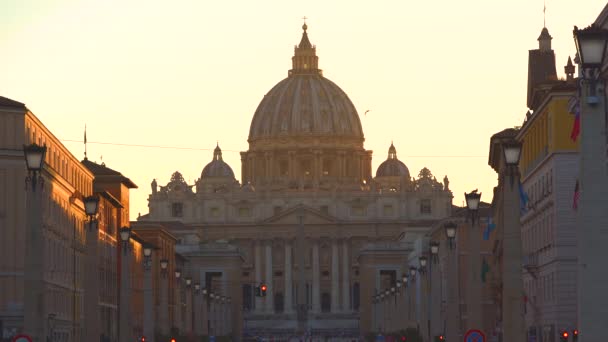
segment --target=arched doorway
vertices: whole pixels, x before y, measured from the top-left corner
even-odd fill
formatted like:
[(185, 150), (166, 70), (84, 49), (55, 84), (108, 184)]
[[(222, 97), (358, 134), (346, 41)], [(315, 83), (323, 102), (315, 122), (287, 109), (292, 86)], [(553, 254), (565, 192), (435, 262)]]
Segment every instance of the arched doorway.
[(328, 293), (323, 293), (321, 297), (321, 311), (324, 312), (330, 312), (331, 310), (331, 295)]

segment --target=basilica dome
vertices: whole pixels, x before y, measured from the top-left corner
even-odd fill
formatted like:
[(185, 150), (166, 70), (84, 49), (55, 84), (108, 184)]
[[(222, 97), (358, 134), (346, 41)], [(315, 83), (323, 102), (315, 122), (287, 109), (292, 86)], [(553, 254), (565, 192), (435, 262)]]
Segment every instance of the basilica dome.
[(388, 156), (387, 160), (380, 164), (378, 168), (376, 173), (376, 177), (405, 177), (409, 179), (410, 175), (409, 171), (407, 167), (404, 163), (397, 159), (396, 153), (396, 149), (392, 143), (389, 149)]
[(223, 161), (221, 150), (218, 143), (214, 151), (214, 156), (212, 161), (205, 166), (201, 174), (201, 178), (204, 179), (210, 177), (225, 177), (234, 178), (234, 174), (232, 169), (227, 163)]
[(322, 71), (318, 69), (318, 58), (316, 54), (316, 47), (311, 44), (307, 35), (307, 26), (303, 25), (304, 30), (301, 42), (295, 49), (295, 53), (292, 59), (293, 68), (289, 72), (288, 77), (277, 84), (266, 94), (256, 110), (251, 123), (249, 137), (250, 142), (262, 139), (281, 137), (323, 136), (349, 138), (350, 141), (363, 142), (364, 138), (361, 123), (355, 107), (344, 91), (334, 83), (322, 75)]

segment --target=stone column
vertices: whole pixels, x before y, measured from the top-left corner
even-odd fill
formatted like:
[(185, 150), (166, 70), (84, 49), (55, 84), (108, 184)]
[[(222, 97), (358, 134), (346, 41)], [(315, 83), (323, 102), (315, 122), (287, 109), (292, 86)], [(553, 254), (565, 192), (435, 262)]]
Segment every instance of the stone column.
[(207, 294), (205, 294), (201, 295), (201, 318), (200, 318), (202, 329), (201, 328), (202, 335), (209, 335), (209, 325), (208, 320), (209, 322), (208, 298), (209, 284), (204, 284), (207, 288)]
[[(320, 302), (320, 276), (319, 253), (319, 244), (318, 240), (313, 240), (312, 257), (312, 312), (317, 313), (321, 311)], [(305, 291), (307, 289), (301, 289), (301, 291)]]
[[(262, 248), (260, 239), (254, 241), (255, 265), (255, 282), (254, 286), (259, 286), (262, 282), (262, 267), (261, 248)], [(259, 313), (263, 311), (263, 302), (261, 297), (255, 295), (255, 305), (254, 312)]]
[(447, 308), (446, 337), (446, 341), (458, 341), (459, 337), (459, 329), (460, 321), (458, 297), (458, 280), (457, 276), (458, 268), (458, 246), (457, 239), (454, 243), (454, 248), (447, 247), (447, 251), (449, 254), (447, 258), (447, 271), (448, 275), (447, 286)]
[(153, 298), (152, 275), (151, 265), (152, 263), (152, 256), (148, 261), (144, 256), (144, 282), (143, 286), (144, 306), (144, 312), (143, 333), (147, 341), (148, 340), (154, 342), (155, 328), (154, 309)]
[[(516, 180), (513, 186), (503, 180), (504, 197), (503, 202), (504, 209), (503, 216), (503, 284), (502, 295), (503, 341), (525, 340), (524, 314), (522, 301), (523, 283), (521, 268), (522, 252), (521, 225), (520, 220), (520, 199), (518, 186)], [(585, 334), (579, 316), (579, 325), (577, 329), (581, 329), (581, 340), (587, 342), (603, 339), (606, 321), (604, 314), (597, 317), (587, 317), (596, 321), (602, 332), (594, 338), (584, 338)], [(606, 299), (605, 291), (596, 293)], [(594, 302), (590, 305), (600, 308), (599, 303)], [(605, 272), (603, 268), (597, 268), (598, 272)], [(593, 302), (599, 298), (588, 298)], [(606, 313), (606, 308), (601, 308), (602, 312)], [(600, 226), (594, 226), (594, 232)], [(604, 206), (604, 217), (607, 217)], [(602, 182), (605, 183), (606, 173)], [(595, 181), (593, 186), (599, 185)], [(594, 313), (599, 315), (599, 310)], [(579, 225), (579, 229), (584, 228)], [(582, 230), (578, 230), (580, 235)], [(579, 252), (581, 251), (579, 244)]]
[(160, 286), (159, 311), (159, 317), (160, 333), (166, 337), (169, 333), (169, 325), (168, 314), (169, 310), (168, 303), (168, 270), (162, 271), (161, 269)]
[(119, 342), (132, 342), (131, 317), (130, 302), (131, 298), (130, 293), (130, 267), (131, 259), (130, 242), (127, 242), (127, 247), (123, 247), (123, 251), (121, 257), (121, 280), (119, 304)]
[[(473, 329), (484, 330), (482, 324), (482, 309), (481, 296), (482, 298), (481, 283), (480, 240), (481, 234), (481, 230), (477, 217), (475, 224), (471, 224), (468, 231), (469, 245), (468, 243), (469, 258), (467, 258), (469, 262), (469, 268), (467, 286), (467, 330)], [(520, 258), (518, 271), (521, 275), (521, 260)], [(519, 295), (520, 301), (521, 302), (522, 291)]]
[(84, 326), (85, 330), (83, 336), (88, 341), (95, 341), (99, 340), (100, 332), (99, 301), (99, 282), (98, 249), (98, 229), (90, 223), (85, 223), (85, 228), (87, 232), (86, 251), (86, 265), (84, 270), (85, 274), (84, 295), (85, 314), (84, 316), (85, 322)]
[(46, 326), (47, 319), (46, 308), (45, 287), (43, 278), (44, 268), (44, 240), (43, 233), (41, 205), (44, 192), (41, 186), (29, 182), (27, 192), (27, 201), (26, 205), (27, 215), (27, 226), (24, 262), (24, 281), (23, 285), (25, 294), (24, 299), (24, 318), (25, 332), (32, 337), (34, 342), (41, 342), (46, 340), (47, 331)]
[(339, 264), (338, 241), (335, 239), (333, 239), (331, 244), (332, 252), (332, 257), (331, 276), (332, 274), (331, 283), (331, 312), (334, 313), (339, 312), (339, 302), (340, 304), (339, 295)]
[(217, 335), (216, 324), (216, 302), (217, 300), (218, 299), (214, 298), (209, 300), (209, 323), (208, 321), (209, 327), (209, 333), (208, 331), (209, 336), (215, 336)]
[(265, 248), (266, 252), (266, 259), (265, 268), (266, 274), (264, 283), (267, 285), (267, 290), (265, 300), (265, 307), (267, 313), (274, 313), (274, 300), (273, 302), (274, 296), (273, 282), (272, 249), (272, 241), (267, 241)]
[(284, 311), (287, 313), (292, 313), (293, 311), (292, 290), (293, 286), (292, 265), (292, 248), (291, 241), (287, 240), (285, 242), (285, 270), (284, 275), (285, 279), (284, 302)]
[(174, 304), (175, 302), (174, 309), (174, 326), (178, 329), (180, 334), (183, 334), (182, 314), (181, 287), (181, 278), (178, 278), (174, 287), (174, 298), (175, 296)]
[(193, 332), (193, 325), (192, 318), (193, 302), (192, 304), (193, 297), (193, 293), (192, 286), (186, 288), (186, 310), (185, 314), (186, 316), (184, 321), (185, 323), (185, 334), (189, 334)]
[(342, 268), (343, 268), (342, 277), (342, 309), (344, 312), (348, 312), (351, 310), (350, 281), (350, 277), (349, 273), (350, 269), (349, 246), (349, 241), (345, 239), (343, 242), (343, 249), (342, 253), (343, 257)]
[(193, 293), (193, 299), (194, 323), (193, 321), (194, 331), (195, 335), (199, 336), (203, 334), (203, 330), (202, 311), (202, 299), (201, 301), (202, 295), (200, 289), (197, 294), (196, 290)]

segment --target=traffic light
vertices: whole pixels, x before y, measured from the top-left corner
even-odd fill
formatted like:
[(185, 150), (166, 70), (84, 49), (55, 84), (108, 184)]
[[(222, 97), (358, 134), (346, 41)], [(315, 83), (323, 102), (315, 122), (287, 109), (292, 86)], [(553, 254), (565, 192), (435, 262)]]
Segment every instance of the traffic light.
[(145, 342), (146, 340), (145, 336), (142, 336), (140, 340), (141, 342)]
[(577, 342), (578, 340), (578, 331), (577, 329), (573, 329), (572, 334), (572, 342)]
[(266, 295), (267, 290), (267, 286), (265, 284), (261, 284), (260, 287), (260, 295), (261, 297), (265, 297)]
[(444, 342), (445, 340), (445, 339), (444, 335), (436, 335), (434, 341), (437, 342)]
[(568, 331), (562, 331), (560, 334), (560, 341), (563, 342), (568, 342), (569, 336), (569, 335)]
[(400, 338), (400, 339), (402, 342), (406, 342), (406, 337), (402, 335)]
[(170, 342), (176, 342), (176, 339), (175, 338), (171, 338)]
[(255, 289), (255, 296), (257, 297), (261, 297), (261, 295), (260, 286), (256, 286)]

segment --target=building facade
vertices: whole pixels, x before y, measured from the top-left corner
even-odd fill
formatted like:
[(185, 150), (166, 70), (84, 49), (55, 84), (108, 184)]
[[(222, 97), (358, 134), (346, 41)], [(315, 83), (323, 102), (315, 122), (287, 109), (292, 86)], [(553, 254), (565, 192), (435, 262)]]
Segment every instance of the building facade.
[[(201, 254), (206, 244), (222, 241), (236, 247), (243, 258), (236, 281), (242, 290), (242, 302), (233, 303), (233, 311), (245, 310), (243, 334), (287, 336), (303, 329), (314, 335), (336, 335), (352, 336), (373, 331), (370, 297), (380, 288), (382, 276), (390, 274), (393, 280), (400, 278), (406, 266), (395, 259), (387, 264), (369, 255), (394, 248), (386, 243), (397, 243), (403, 255), (410, 253), (414, 242), (437, 221), (450, 215), (452, 197), (447, 176), (440, 183), (426, 167), (413, 177), (404, 163), (397, 158), (396, 148), (391, 143), (386, 161), (379, 166), (374, 177), (371, 168), (372, 151), (365, 150), (363, 130), (356, 109), (344, 91), (321, 74), (315, 47), (310, 43), (305, 24), (302, 39), (296, 47), (288, 77), (281, 81), (266, 94), (254, 114), (248, 139), (249, 149), (241, 154), (242, 169), (241, 182), (236, 179), (231, 167), (223, 161), (220, 146), (215, 149), (212, 160), (203, 170), (195, 184), (187, 184), (179, 171), (173, 174), (169, 183), (159, 187), (154, 179), (149, 200), (149, 213), (140, 217), (138, 221), (164, 224), (178, 240), (177, 250), (199, 248)], [(193, 271), (193, 277), (203, 285), (210, 273), (224, 280), (234, 269), (200, 268)], [(262, 282), (268, 286), (267, 297), (253, 297), (253, 289)], [(183, 228), (172, 230), (172, 221), (179, 221)]]
[[(42, 215), (43, 251), (37, 251), (43, 255), (43, 284), (44, 310), (42, 314), (47, 320), (49, 326), (47, 334), (56, 341), (79, 341), (83, 326), (83, 295), (85, 239), (85, 216), (83, 198), (92, 194), (93, 174), (85, 168), (24, 104), (0, 96), (0, 125), (3, 129), (0, 139), (0, 247), (1, 254), (0, 279), (0, 317), (2, 338), (9, 338), (23, 331), (24, 321), (24, 276), (25, 269), (24, 260), (27, 245), (25, 230), (27, 215)], [(47, 149), (43, 172), (42, 207), (40, 213), (26, 213), (26, 207), (29, 192), (25, 190), (26, 170), (22, 146), (32, 143), (46, 145)]]
[[(529, 102), (530, 109), (515, 139), (523, 143), (520, 167), (522, 188), (529, 199), (526, 207), (522, 209), (521, 224), (524, 260), (523, 277), (526, 302), (525, 322), (528, 339), (545, 342), (557, 342), (560, 331), (576, 329), (577, 300), (573, 294), (577, 292), (576, 278), (577, 248), (576, 208), (573, 201), (579, 170), (578, 141), (573, 129), (578, 98), (574, 67), (570, 59), (565, 67), (566, 79), (558, 80), (556, 76), (555, 57), (531, 62), (529, 74), (538, 74), (534, 69), (549, 70), (545, 79), (538, 78), (530, 85), (529, 92), (535, 101)], [(539, 39), (539, 49), (535, 50), (537, 55), (554, 56), (548, 31), (545, 27)]]

